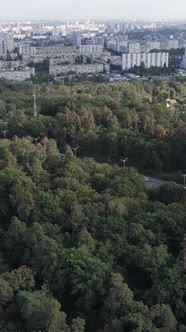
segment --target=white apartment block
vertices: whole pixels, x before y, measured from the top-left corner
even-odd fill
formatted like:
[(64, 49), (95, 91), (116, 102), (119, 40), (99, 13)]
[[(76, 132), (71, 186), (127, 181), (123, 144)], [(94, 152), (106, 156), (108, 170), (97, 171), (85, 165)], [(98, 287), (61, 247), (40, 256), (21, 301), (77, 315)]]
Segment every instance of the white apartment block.
[(117, 41), (112, 39), (112, 40), (107, 41), (107, 48), (112, 50), (117, 51)]
[(19, 70), (1, 70), (0, 73), (0, 78), (3, 78), (7, 80), (14, 81), (20, 81), (30, 80), (31, 76), (35, 76), (35, 68), (31, 68), (27, 67), (25, 69)]
[(139, 42), (129, 42), (128, 45), (128, 53), (140, 53), (141, 51), (141, 46)]
[(95, 74), (103, 72), (103, 64), (99, 63), (95, 63), (97, 64), (78, 65), (74, 64), (75, 65), (52, 65), (49, 70), (50, 74), (56, 76), (62, 74), (66, 74), (70, 72), (73, 72), (78, 74), (87, 73), (93, 73)]
[(68, 54), (64, 54), (53, 56), (50, 58), (50, 65), (59, 65), (67, 63), (74, 64), (76, 59), (78, 55), (77, 53), (70, 53)]
[(119, 41), (112, 39), (108, 41), (107, 42), (107, 48), (115, 51), (120, 52), (122, 53), (127, 52), (128, 48), (128, 41), (122, 40), (124, 41)]
[(22, 60), (25, 64), (26, 63), (33, 61), (35, 63), (40, 63), (44, 61), (42, 60), (44, 60), (48, 57), (45, 55), (37, 55), (37, 54), (32, 56), (28, 55), (22, 55)]
[(113, 55), (115, 56), (110, 56), (110, 64), (117, 65), (121, 66), (122, 64), (122, 60), (121, 56), (117, 56)]
[(185, 39), (183, 37), (179, 37), (178, 40), (178, 48), (182, 48), (185, 47)]
[(107, 40), (107, 48), (121, 53), (135, 53), (133, 54), (142, 53), (148, 53), (153, 51), (154, 50), (164, 51), (164, 50), (168, 51), (171, 49), (177, 49), (183, 47), (184, 47), (185, 42), (184, 38), (172, 39), (166, 39), (163, 41), (158, 40), (146, 41), (139, 41), (141, 42), (135, 41), (128, 41), (123, 39), (121, 40), (112, 37), (111, 39)]
[(127, 50), (128, 45), (128, 41), (119, 41), (117, 44), (117, 51), (123, 53), (125, 53)]
[(19, 68), (21, 64), (19, 60), (15, 61), (0, 61), (0, 69), (11, 69), (13, 68), (14, 70)]
[(155, 50), (160, 50), (161, 48), (161, 43), (158, 41), (153, 41), (149, 42), (145, 42), (141, 47), (141, 52), (147, 53), (151, 51), (157, 49)]
[(156, 67), (164, 67), (164, 66), (168, 67), (169, 60), (169, 56), (168, 52), (166, 53), (159, 52), (157, 53), (134, 53), (122, 54), (122, 68), (123, 70), (127, 70), (134, 67), (135, 66), (140, 66), (142, 62), (143, 63), (144, 63), (145, 68)]
[(179, 44), (177, 39), (171, 39), (168, 41), (168, 45), (167, 50), (174, 49), (175, 49), (179, 48)]
[(157, 49), (158, 50), (159, 49), (160, 50), (161, 45), (160, 41), (151, 41), (149, 44), (150, 50), (154, 50)]
[(18, 50), (19, 48), (19, 54), (22, 55), (26, 55), (31, 56), (36, 55), (37, 51), (36, 47), (26, 45), (22, 44), (20, 44)]
[(103, 49), (103, 46), (101, 45), (80, 45), (79, 49), (79, 53), (82, 54), (101, 54)]
[(74, 46), (54, 45), (56, 46), (42, 46), (36, 47), (36, 54), (41, 56), (45, 56), (45, 58), (54, 56), (58, 55), (63, 54), (77, 53), (77, 48)]
[(81, 44), (81, 34), (73, 34), (72, 39), (73, 46), (80, 46)]

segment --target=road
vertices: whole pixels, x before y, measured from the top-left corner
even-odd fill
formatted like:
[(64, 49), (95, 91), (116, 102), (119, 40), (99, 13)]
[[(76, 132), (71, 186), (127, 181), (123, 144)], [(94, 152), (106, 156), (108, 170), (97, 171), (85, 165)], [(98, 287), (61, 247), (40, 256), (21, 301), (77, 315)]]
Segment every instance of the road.
[(159, 186), (165, 183), (168, 183), (168, 181), (166, 181), (158, 179), (144, 175), (141, 176), (143, 176), (148, 188), (155, 186)]

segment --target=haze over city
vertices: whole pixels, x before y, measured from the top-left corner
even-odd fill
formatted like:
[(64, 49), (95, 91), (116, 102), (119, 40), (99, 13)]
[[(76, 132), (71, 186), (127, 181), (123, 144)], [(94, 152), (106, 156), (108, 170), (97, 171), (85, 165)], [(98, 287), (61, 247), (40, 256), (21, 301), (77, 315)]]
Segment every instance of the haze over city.
[(1, 9), (0, 18), (1, 20), (10, 19), (73, 19), (87, 19), (85, 18), (94, 19), (156, 19), (160, 18), (167, 19), (184, 19), (184, 14), (186, 11), (186, 4), (185, 0), (177, 0), (176, 3), (172, 0), (124, 0), (126, 1), (120, 0), (96, 0), (92, 1), (80, 0), (67, 0), (69, 1), (61, 0), (32, 0), (32, 3), (28, 0), (7, 0), (3, 5)]

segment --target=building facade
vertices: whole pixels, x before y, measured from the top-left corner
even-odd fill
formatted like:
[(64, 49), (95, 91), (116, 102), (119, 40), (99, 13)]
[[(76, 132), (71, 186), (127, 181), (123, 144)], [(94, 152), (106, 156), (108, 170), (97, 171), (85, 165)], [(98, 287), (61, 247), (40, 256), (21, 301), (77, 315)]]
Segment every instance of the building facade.
[(58, 75), (63, 74), (67, 74), (71, 72), (74, 73), (79, 74), (86, 73), (90, 73), (97, 74), (103, 72), (104, 68), (103, 64), (99, 63), (95, 63), (97, 64), (78, 65), (74, 64), (75, 65), (52, 65), (49, 70), (51, 75), (57, 76)]
[(7, 52), (11, 52), (13, 51), (15, 47), (14, 42), (13, 34), (9, 33), (0, 33), (0, 54), (7, 54)]
[(103, 46), (101, 45), (81, 45), (79, 48), (79, 53), (84, 54), (98, 54), (102, 53), (103, 49)]
[(19, 70), (1, 70), (0, 73), (0, 78), (1, 78), (12, 81), (17, 82), (15, 81), (22, 82), (20, 81), (30, 80), (31, 76), (35, 76), (35, 69), (33, 68), (26, 67), (26, 68)]
[(134, 53), (122, 54), (122, 68), (123, 70), (127, 70), (134, 67), (135, 66), (139, 66), (143, 63), (145, 67), (145, 68), (156, 67), (164, 67), (164, 66), (168, 67), (169, 61), (169, 56), (168, 52), (165, 53), (159, 52), (155, 53)]

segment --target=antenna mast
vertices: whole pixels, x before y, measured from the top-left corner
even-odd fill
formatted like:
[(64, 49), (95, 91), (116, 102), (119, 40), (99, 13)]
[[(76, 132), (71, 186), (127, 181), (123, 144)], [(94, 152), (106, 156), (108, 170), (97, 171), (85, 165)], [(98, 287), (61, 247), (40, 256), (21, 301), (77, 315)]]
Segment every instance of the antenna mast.
[(36, 94), (34, 94), (34, 117), (37, 117), (37, 109), (36, 98)]

